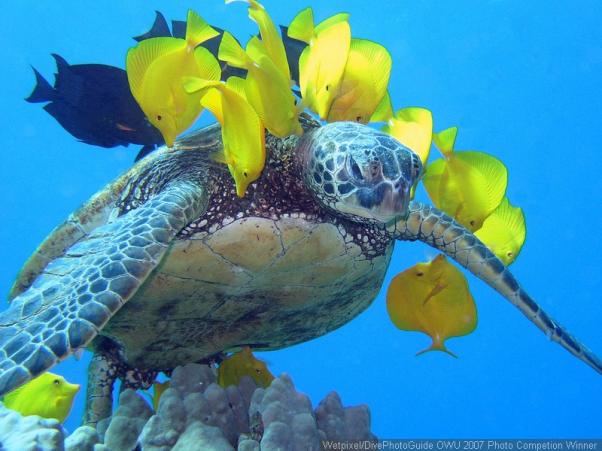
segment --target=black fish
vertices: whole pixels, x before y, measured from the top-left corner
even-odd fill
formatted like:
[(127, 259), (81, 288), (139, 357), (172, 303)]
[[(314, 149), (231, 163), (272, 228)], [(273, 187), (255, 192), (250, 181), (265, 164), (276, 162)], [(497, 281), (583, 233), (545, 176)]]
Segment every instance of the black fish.
[(127, 76), (124, 70), (107, 65), (95, 64), (69, 65), (60, 55), (52, 54), (58, 67), (53, 88), (34, 67), (33, 68), (37, 83), (31, 95), (24, 100), (34, 103), (50, 102), (43, 108), (50, 114), (73, 136), (85, 143), (107, 148), (132, 144), (140, 144), (152, 148), (163, 143), (161, 133), (147, 121), (145, 116), (130, 92)]
[[(126, 72), (122, 69), (108, 65), (92, 64), (70, 65), (59, 55), (53, 54), (58, 66), (53, 88), (34, 67), (37, 84), (31, 94), (26, 100), (33, 103), (50, 102), (43, 108), (50, 114), (71, 134), (82, 142), (106, 148), (122, 145), (139, 144), (144, 146), (136, 157), (136, 161), (142, 158), (164, 142), (160, 132), (149, 122), (131, 94)], [(155, 20), (149, 32), (133, 38), (138, 41), (156, 37), (168, 37), (185, 38), (186, 21), (171, 21), (171, 31), (165, 17), (157, 10)], [(307, 44), (288, 37), (286, 27), (280, 26), (293, 80), (298, 83), (298, 61), (301, 53)], [(201, 44), (217, 58), (219, 47), (224, 31), (214, 26), (219, 35)], [(235, 68), (222, 61), (222, 81), (231, 76), (245, 77), (246, 73), (243, 69)]]

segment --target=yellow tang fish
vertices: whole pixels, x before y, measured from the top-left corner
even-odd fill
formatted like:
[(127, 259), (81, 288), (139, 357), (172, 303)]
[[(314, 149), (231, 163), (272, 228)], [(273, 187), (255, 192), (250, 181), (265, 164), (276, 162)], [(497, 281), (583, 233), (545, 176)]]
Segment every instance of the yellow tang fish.
[(80, 385), (67, 382), (62, 376), (48, 372), (41, 375), (20, 387), (4, 396), (3, 402), (5, 406), (20, 413), (25, 416), (32, 415), (36, 415), (46, 418), (53, 418), (63, 422), (67, 417), (71, 409), (75, 395), (80, 390)]
[(331, 122), (338, 121), (355, 121), (361, 123), (368, 123), (382, 100), (386, 94), (391, 71), (392, 59), (386, 48), (379, 44), (368, 40), (351, 38), (348, 57), (342, 78), (328, 113), (327, 120)]
[(448, 261), (444, 255), (440, 254), (432, 261), (418, 264), (406, 270), (394, 277), (387, 291), (387, 309), (390, 317), (395, 326), (402, 330), (423, 332), (431, 337), (432, 343), (427, 349), (420, 351), (417, 355), (433, 350), (442, 351), (457, 357), (445, 347), (445, 341), (449, 338), (463, 336), (471, 333), (476, 328), (477, 320), (476, 306), (470, 293), (466, 279), (460, 270)]
[(270, 58), (274, 65), (290, 86), (291, 80), (290, 70), (284, 44), (281, 37), (278, 29), (265, 9), (260, 3), (255, 0), (225, 0), (226, 4), (238, 1), (242, 1), (249, 4), (248, 12), (250, 17), (258, 26), (261, 37), (261, 41), (264, 45), (266, 54)]
[(435, 206), (452, 216), (470, 230), (474, 232), (482, 226), (484, 220), (496, 209), (503, 199), (507, 185), (507, 170), (503, 163), (491, 155), (482, 152), (470, 151), (453, 151), (453, 140), (448, 139), (449, 134), (446, 130), (442, 138), (441, 134), (433, 134), (433, 140), (444, 155), (444, 159), (439, 159), (427, 166), (423, 180), (424, 185)]
[(231, 66), (245, 69), (248, 71), (244, 86), (245, 96), (257, 113), (265, 126), (273, 135), (283, 138), (292, 134), (302, 135), (302, 129), (298, 119), (299, 109), (295, 104), (295, 99), (290, 88), (290, 80), (283, 75), (268, 56), (264, 44), (256, 37), (251, 38), (248, 44), (246, 53), (230, 33), (224, 32), (219, 50), (219, 59), (225, 61)]
[(506, 197), (500, 204), (485, 220), (481, 228), (475, 232), (476, 236), (491, 249), (494, 254), (503, 261), (506, 266), (512, 263), (517, 257), (526, 239), (526, 225), (524, 215), (522, 209), (511, 205)]
[(250, 347), (246, 346), (240, 351), (230, 356), (220, 363), (218, 370), (218, 384), (224, 388), (231, 385), (238, 385), (243, 376), (248, 376), (252, 378), (259, 387), (267, 388), (275, 378), (268, 369), (265, 362), (254, 357)]
[(191, 126), (203, 109), (200, 104), (201, 91), (190, 95), (183, 89), (183, 78), (188, 77), (196, 77), (209, 80), (220, 80), (221, 68), (215, 57), (205, 47), (196, 47), (201, 43), (218, 35), (217, 31), (210, 27), (202, 18), (190, 10), (187, 17), (186, 39), (167, 37), (157, 37), (141, 41), (138, 45), (127, 52), (126, 69), (131, 92), (150, 122), (160, 130), (167, 145), (171, 147), (177, 136)]
[(332, 103), (339, 89), (347, 61), (351, 43), (351, 30), (348, 22), (349, 14), (340, 13), (325, 20), (314, 28), (312, 8), (307, 8), (299, 13), (290, 24), (288, 30), (288, 37), (303, 41), (309, 44), (303, 51), (299, 59), (299, 83), (304, 105), (318, 114), (322, 119), (326, 119)]
[(409, 107), (397, 111), (394, 115), (382, 129), (385, 132), (391, 135), (418, 155), (425, 166), (429, 156), (431, 147), (433, 123), (432, 114), (428, 109), (417, 107)]
[(235, 83), (236, 77), (230, 77), (227, 83), (209, 81), (196, 78), (186, 79), (184, 88), (189, 92), (205, 91), (201, 99), (201, 105), (211, 111), (220, 123), (222, 127), (223, 154), (214, 156), (216, 160), (227, 164), (230, 172), (235, 182), (237, 195), (243, 198), (249, 184), (258, 179), (265, 165), (266, 154), (265, 149), (265, 129), (254, 109), (240, 92), (240, 79)]

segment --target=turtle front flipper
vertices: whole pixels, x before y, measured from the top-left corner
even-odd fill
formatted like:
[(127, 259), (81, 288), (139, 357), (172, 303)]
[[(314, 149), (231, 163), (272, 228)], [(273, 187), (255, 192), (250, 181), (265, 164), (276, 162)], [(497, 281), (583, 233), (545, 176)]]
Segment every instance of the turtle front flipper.
[(50, 263), (27, 290), (15, 298), (8, 309), (0, 314), (0, 397), (47, 370), (77, 350), (87, 346), (114, 314), (130, 299), (161, 260), (173, 238), (185, 226), (200, 215), (207, 203), (207, 192), (196, 183), (188, 180), (174, 180), (141, 206), (94, 230), (85, 239), (70, 247), (63, 256)]
[(434, 207), (412, 201), (408, 218), (398, 222), (389, 227), (389, 231), (394, 233), (396, 239), (413, 241), (418, 240), (426, 243), (449, 256), (492, 287), (517, 307), (539, 328), (551, 339), (561, 344), (564, 348), (602, 374), (602, 363), (596, 355), (571, 335), (546, 313), (523, 289), (507, 267), (471, 232), (448, 215)]

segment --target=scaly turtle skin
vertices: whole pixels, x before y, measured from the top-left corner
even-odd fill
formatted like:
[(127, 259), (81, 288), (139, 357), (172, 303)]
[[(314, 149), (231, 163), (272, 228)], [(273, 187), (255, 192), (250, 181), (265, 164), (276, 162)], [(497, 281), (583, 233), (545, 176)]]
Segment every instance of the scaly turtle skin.
[(430, 206), (409, 202), (409, 193), (421, 175), (421, 164), (417, 156), (390, 136), (356, 123), (335, 123), (321, 127), (306, 119), (304, 137), (267, 138), (268, 159), (262, 177), (250, 186), (246, 196), (238, 199), (229, 173), (209, 159), (210, 152), (221, 149), (219, 126), (208, 127), (179, 141), (173, 149), (164, 149), (147, 157), (91, 199), (48, 237), (23, 268), (12, 290), (10, 308), (0, 315), (0, 395), (12, 390), (83, 347), (91, 346), (95, 353), (91, 366), (88, 388), (87, 422), (92, 424), (111, 414), (111, 394), (114, 378), (121, 378), (126, 386), (149, 385), (157, 371), (168, 371), (178, 365), (205, 360), (247, 345), (259, 351), (282, 348), (318, 337), (343, 325), (367, 308), (380, 290), (395, 240), (421, 240), (445, 253), (491, 285), (524, 312), (540, 329), (600, 372), (602, 365), (591, 352), (563, 330), (525, 293), (505, 266), (476, 237), (448, 216)]

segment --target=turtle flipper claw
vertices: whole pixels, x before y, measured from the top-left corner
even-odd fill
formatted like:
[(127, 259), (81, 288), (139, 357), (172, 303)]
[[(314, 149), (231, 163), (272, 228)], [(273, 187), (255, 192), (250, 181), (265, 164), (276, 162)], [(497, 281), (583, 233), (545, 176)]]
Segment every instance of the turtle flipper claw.
[(206, 203), (205, 191), (195, 183), (186, 181), (176, 181), (139, 207), (96, 229), (84, 239), (70, 247), (63, 256), (52, 261), (37, 278), (30, 288), (15, 298), (8, 309), (0, 314), (0, 397), (40, 374), (79, 349), (88, 345), (106, 323), (137, 290), (160, 261), (174, 236), (185, 226), (200, 214)]

